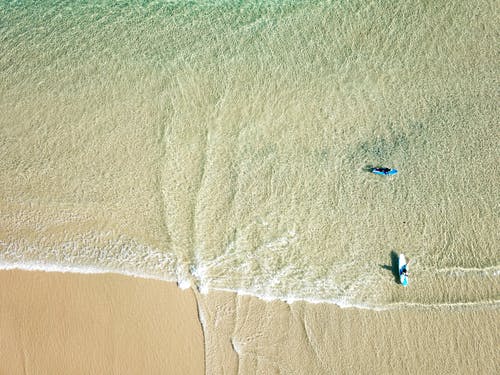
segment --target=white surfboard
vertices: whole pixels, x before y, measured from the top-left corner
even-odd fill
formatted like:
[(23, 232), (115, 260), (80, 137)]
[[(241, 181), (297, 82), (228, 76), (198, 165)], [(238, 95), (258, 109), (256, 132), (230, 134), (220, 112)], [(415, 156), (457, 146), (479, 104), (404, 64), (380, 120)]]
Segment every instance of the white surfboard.
[(408, 276), (403, 274), (403, 270), (405, 267), (408, 271), (407, 266), (407, 262), (405, 257), (404, 254), (400, 254), (399, 259), (398, 267), (399, 271), (400, 279), (401, 284), (406, 287), (408, 284)]

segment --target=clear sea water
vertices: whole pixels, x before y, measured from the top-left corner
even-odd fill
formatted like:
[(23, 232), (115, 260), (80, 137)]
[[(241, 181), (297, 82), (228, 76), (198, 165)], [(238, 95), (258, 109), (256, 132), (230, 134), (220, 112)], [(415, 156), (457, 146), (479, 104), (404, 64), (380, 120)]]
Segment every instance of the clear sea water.
[[(176, 1), (166, 2), (0, 1), (0, 267), (124, 273), (176, 281), (182, 286), (236, 291), (269, 299), (324, 301), (341, 305), (380, 308), (412, 306), (499, 307), (499, 127), (498, 8), (493, 1), (424, 2), (360, 1)], [(399, 252), (411, 259), (409, 288), (398, 285), (394, 268)], [(395, 167), (400, 173), (389, 178), (368, 173), (371, 166)]]

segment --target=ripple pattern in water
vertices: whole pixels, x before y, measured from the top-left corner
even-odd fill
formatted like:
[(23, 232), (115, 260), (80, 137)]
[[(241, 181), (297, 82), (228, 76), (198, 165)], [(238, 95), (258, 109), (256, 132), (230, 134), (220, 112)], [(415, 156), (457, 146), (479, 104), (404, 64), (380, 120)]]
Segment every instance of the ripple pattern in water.
[[(0, 205), (0, 261), (3, 267), (46, 268), (125, 272), (195, 284), (202, 289), (236, 290), (265, 298), (298, 299), (362, 306), (497, 306), (499, 292), (498, 221), (498, 49), (494, 5), (492, 1), (443, 3), (273, 1), (269, 2), (140, 2), (113, 4), (90, 4), (44, 1), (31, 3), (0, 2)], [(410, 288), (399, 288), (394, 277), (394, 254), (402, 252), (412, 259)], [(401, 170), (397, 176), (381, 177), (368, 172), (370, 166), (385, 165)]]

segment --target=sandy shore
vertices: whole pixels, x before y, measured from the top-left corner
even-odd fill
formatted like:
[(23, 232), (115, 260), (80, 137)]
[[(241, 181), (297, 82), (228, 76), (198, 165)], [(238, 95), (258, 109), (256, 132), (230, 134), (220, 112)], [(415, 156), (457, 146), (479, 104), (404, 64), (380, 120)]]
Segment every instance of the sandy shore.
[(107, 274), (88, 275), (78, 274), (13, 271), (0, 271), (0, 374), (204, 374), (203, 337), (197, 314), (195, 298), (191, 291), (182, 291), (173, 283)]
[(202, 296), (198, 296), (206, 341), (206, 359), (207, 373), (212, 374), (397, 374), (405, 373), (422, 374), (498, 374), (500, 370), (498, 355), (500, 344), (500, 313), (493, 308), (480, 310), (456, 311), (445, 309), (375, 311), (356, 309), (344, 309), (328, 304), (267, 302), (251, 297), (237, 296), (233, 293), (212, 293)]
[(499, 311), (493, 307), (481, 310), (453, 311), (447, 309), (392, 311), (376, 311), (340, 308), (334, 305), (322, 304), (267, 302), (251, 297), (238, 296), (234, 293), (214, 292), (204, 295), (182, 290), (172, 283), (108, 274), (91, 275), (14, 271), (0, 271), (0, 374), (37, 373), (203, 374), (305, 374), (349, 374), (396, 374), (402, 371), (418, 374), (494, 374), (500, 371), (497, 350), (500, 345), (499, 331)]

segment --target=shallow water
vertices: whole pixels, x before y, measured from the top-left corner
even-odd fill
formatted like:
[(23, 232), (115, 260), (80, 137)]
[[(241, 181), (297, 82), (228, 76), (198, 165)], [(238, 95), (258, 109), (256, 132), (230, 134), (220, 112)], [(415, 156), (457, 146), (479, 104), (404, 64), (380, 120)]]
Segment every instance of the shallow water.
[[(255, 2), (144, 3), (88, 5), (62, 1), (27, 3), (2, 2), (0, 8), (0, 223), (0, 264), (5, 268), (69, 269), (92, 272), (113, 271), (178, 281), (183, 286), (237, 291), (271, 299), (325, 301), (343, 305), (381, 308), (411, 306), (498, 307), (499, 284), (498, 227), (498, 78), (495, 7), (493, 2), (430, 3), (276, 1), (263, 6)], [(394, 255), (403, 252), (412, 260), (410, 286), (403, 289), (394, 278)], [(400, 170), (396, 176), (382, 177), (367, 172), (374, 165), (386, 165)]]

